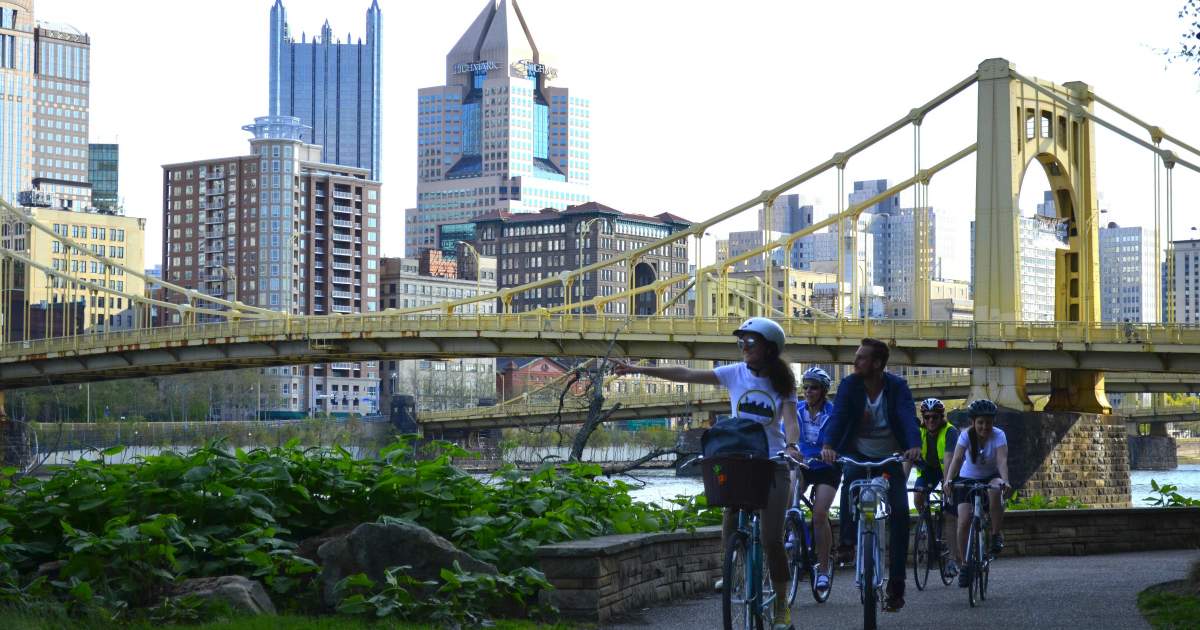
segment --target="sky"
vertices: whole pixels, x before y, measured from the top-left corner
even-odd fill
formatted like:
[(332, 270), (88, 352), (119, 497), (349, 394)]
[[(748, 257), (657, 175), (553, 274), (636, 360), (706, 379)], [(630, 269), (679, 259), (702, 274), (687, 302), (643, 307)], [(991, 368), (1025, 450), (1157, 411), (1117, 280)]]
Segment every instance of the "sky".
[[(1160, 50), (1178, 44), (1184, 24), (1175, 16), (1184, 0), (1128, 2), (841, 2), (674, 0), (520, 0), (520, 5), (539, 49), (560, 72), (556, 82), (591, 100), (592, 199), (621, 210), (649, 214), (667, 211), (698, 221), (744, 202), (848, 148), (971, 74), (985, 58), (1006, 57), (1024, 74), (1057, 82), (1084, 81), (1106, 99), (1200, 147), (1200, 80), (1189, 67), (1167, 64)], [(161, 261), (161, 164), (246, 154), (249, 135), (240, 128), (267, 111), (268, 17), (273, 0), (211, 0), (201, 3), (172, 0), (36, 0), (36, 19), (71, 24), (92, 36), (91, 141), (121, 144), (120, 188), (127, 214), (147, 218), (146, 267)], [(402, 255), (404, 209), (416, 204), (416, 90), (445, 83), (445, 55), (489, 0), (380, 0), (383, 24), (382, 103), (383, 254)], [(1105, 222), (1153, 226), (1153, 157), (1144, 150), (1103, 129), (1097, 136), (1097, 171)], [(946, 277), (968, 279), (968, 226), (974, 203), (974, 158), (967, 159), (933, 179), (928, 200), (938, 213), (938, 249)], [(922, 162), (929, 165), (974, 142), (976, 93), (974, 87), (929, 116), (922, 127)], [(336, 37), (364, 37), (367, 0), (291, 0), (285, 3), (292, 32), (315, 33), (327, 18)], [(901, 180), (913, 174), (912, 133), (906, 129), (849, 162), (844, 178)], [(1200, 223), (1200, 175), (1180, 168), (1174, 181), (1175, 237), (1189, 236)], [(829, 173), (793, 190), (817, 205), (818, 218), (837, 210), (837, 179)], [(1046, 187), (1045, 175), (1032, 168), (1022, 185), (1021, 208), (1031, 214)], [(715, 234), (755, 227), (753, 213), (715, 227)]]

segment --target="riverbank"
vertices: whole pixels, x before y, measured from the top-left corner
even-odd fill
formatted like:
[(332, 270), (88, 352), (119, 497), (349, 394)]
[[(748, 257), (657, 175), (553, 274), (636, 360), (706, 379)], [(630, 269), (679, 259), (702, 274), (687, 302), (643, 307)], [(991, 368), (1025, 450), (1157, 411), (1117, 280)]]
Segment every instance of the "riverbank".
[(1200, 438), (1176, 438), (1177, 448), (1177, 458), (1179, 464), (1200, 464)]

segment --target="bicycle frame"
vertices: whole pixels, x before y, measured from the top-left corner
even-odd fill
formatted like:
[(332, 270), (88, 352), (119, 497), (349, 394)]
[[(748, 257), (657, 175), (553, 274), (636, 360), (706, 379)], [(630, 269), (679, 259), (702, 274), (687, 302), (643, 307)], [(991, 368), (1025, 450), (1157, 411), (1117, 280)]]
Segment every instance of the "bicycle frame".
[[(862, 570), (865, 559), (864, 553), (872, 553), (873, 566), (880, 567), (882, 559), (882, 539), (890, 509), (887, 499), (889, 481), (880, 476), (855, 481), (850, 485), (851, 501), (855, 509), (857, 524), (857, 552), (855, 582), (860, 589), (864, 588)], [(876, 569), (872, 587), (878, 589), (883, 587), (883, 574)], [(864, 502), (862, 496), (865, 490), (870, 490), (869, 501)], [(872, 535), (872, 544), (868, 545), (864, 544), (864, 539), (868, 534)]]
[[(879, 589), (883, 587), (882, 560), (882, 544), (881, 539), (886, 530), (885, 526), (890, 510), (888, 499), (890, 480), (880, 475), (876, 476), (874, 472), (889, 464), (904, 461), (898, 454), (877, 462), (861, 462), (845, 457), (839, 457), (837, 462), (867, 469), (867, 478), (854, 481), (849, 485), (850, 500), (856, 515), (858, 544), (855, 571), (855, 583), (861, 590), (869, 587), (863, 584), (862, 569), (867, 553), (871, 554), (875, 574), (870, 588)], [(872, 540), (870, 545), (864, 544), (864, 539), (869, 536)], [(865, 492), (868, 496), (866, 501), (862, 498)]]
[(965, 488), (972, 503), (972, 519), (968, 529), (968, 539), (964, 542), (965, 552), (963, 560), (971, 574), (971, 583), (968, 587), (968, 599), (973, 608), (976, 604), (976, 593), (980, 601), (986, 598), (986, 593), (990, 563), (993, 557), (990, 551), (990, 514), (988, 508), (990, 484), (975, 482), (969, 483), (955, 483), (958, 487)]

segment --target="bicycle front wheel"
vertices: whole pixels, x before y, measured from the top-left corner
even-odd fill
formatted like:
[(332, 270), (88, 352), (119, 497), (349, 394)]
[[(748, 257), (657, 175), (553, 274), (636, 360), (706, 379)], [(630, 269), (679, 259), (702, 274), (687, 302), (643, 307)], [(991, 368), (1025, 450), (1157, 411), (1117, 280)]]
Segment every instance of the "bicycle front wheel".
[(983, 600), (980, 595), (981, 574), (983, 569), (980, 528), (979, 518), (973, 518), (969, 528), (966, 557), (967, 569), (970, 573), (970, 581), (968, 589), (969, 606), (974, 607)]
[(924, 590), (927, 584), (930, 570), (933, 562), (932, 539), (932, 532), (928, 518), (922, 516), (918, 520), (914, 535), (913, 552), (913, 565), (914, 581), (918, 590)]
[(989, 524), (982, 524), (979, 536), (980, 558), (979, 591), (980, 600), (986, 600), (989, 579), (990, 563), (990, 534), (987, 528)]
[(863, 630), (876, 630), (878, 605), (877, 597), (878, 592), (875, 586), (876, 573), (879, 568), (875, 566), (874, 551), (875, 540), (873, 534), (865, 533), (860, 540), (859, 557), (862, 563), (862, 582), (861, 587), (863, 610)]
[(805, 570), (805, 552), (807, 544), (803, 526), (793, 513), (787, 519), (785, 526), (785, 537), (790, 576), (788, 590), (786, 594), (788, 607), (794, 604)]
[(722, 603), (723, 624), (724, 630), (752, 630), (751, 621), (751, 589), (753, 582), (747, 579), (750, 564), (749, 559), (748, 537), (743, 531), (736, 531), (727, 539), (723, 568)]

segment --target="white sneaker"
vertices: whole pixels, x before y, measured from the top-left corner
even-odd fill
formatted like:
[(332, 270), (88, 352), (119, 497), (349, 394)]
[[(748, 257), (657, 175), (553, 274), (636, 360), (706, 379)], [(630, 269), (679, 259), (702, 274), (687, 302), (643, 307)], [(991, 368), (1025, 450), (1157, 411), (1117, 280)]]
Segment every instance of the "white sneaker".
[(714, 591), (718, 592), (722, 591), (723, 587), (723, 579), (717, 579), (714, 585)]

